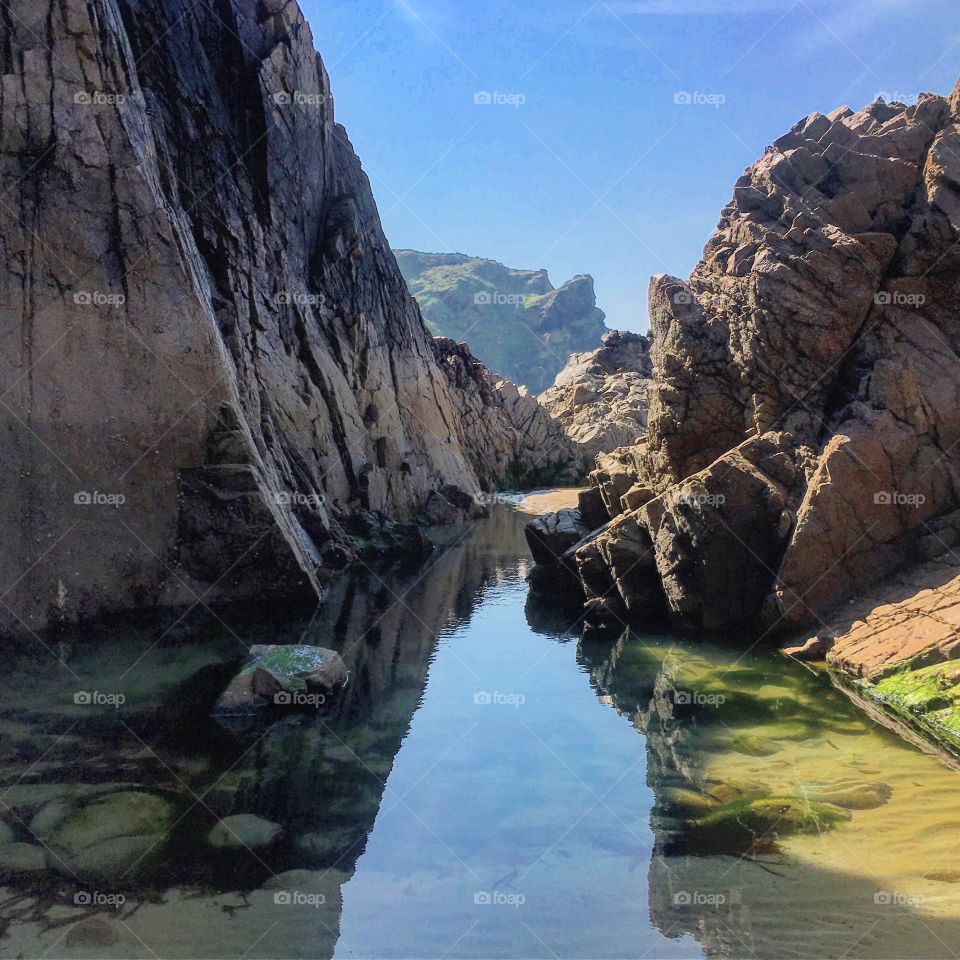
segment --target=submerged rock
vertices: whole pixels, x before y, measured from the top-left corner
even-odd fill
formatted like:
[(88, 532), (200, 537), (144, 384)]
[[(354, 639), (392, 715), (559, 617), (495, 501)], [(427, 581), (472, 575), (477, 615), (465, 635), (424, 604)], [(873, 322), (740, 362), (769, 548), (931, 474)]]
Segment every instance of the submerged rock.
[(849, 810), (862, 810), (878, 808), (888, 802), (892, 795), (892, 789), (888, 784), (877, 781), (848, 780), (819, 781), (801, 784), (800, 789), (801, 794), (812, 803), (825, 803)]
[(21, 875), (42, 872), (48, 868), (46, 851), (40, 846), (34, 844), (13, 842), (0, 844), (0, 874), (6, 874)]
[(131, 790), (110, 793), (74, 802), (47, 835), (40, 837), (51, 852), (50, 867), (63, 873), (107, 881), (111, 881), (146, 871), (162, 856), (172, 838), (171, 833), (177, 821), (177, 807), (167, 799), (144, 791)]
[(327, 698), (346, 683), (348, 676), (345, 664), (337, 652), (320, 647), (301, 645), (256, 645), (250, 648), (248, 660), (220, 697), (214, 709), (215, 717), (249, 717), (267, 708), (303, 710), (316, 709), (324, 704)]
[(691, 851), (699, 854), (738, 853), (754, 848), (773, 845), (777, 841), (791, 836), (824, 832), (851, 818), (850, 813), (835, 806), (792, 796), (741, 798), (723, 805), (705, 816), (694, 821), (688, 835)]
[(283, 832), (282, 826), (251, 814), (239, 814), (224, 818), (217, 823), (208, 835), (208, 842), (215, 848), (225, 850), (241, 850), (245, 849), (253, 851), (269, 848), (280, 838)]

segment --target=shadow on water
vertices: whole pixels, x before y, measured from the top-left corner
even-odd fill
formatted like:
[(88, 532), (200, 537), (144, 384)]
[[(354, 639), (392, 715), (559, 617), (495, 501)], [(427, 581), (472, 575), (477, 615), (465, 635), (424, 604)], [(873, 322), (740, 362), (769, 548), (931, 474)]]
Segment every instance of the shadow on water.
[[(335, 582), (317, 611), (197, 608), (179, 620), (115, 620), (94, 625), (49, 653), (39, 648), (10, 653), (0, 689), (0, 817), (14, 836), (0, 828), (0, 953), (27, 957), (628, 956), (805, 957), (953, 956), (960, 941), (960, 906), (951, 899), (960, 879), (951, 837), (960, 838), (960, 818), (951, 818), (956, 776), (869, 722), (826, 680), (775, 657), (637, 636), (579, 642), (575, 612), (527, 596), (523, 515), (500, 507), (487, 522), (440, 531), (441, 548), (424, 563), (363, 567)], [(351, 674), (347, 687), (320, 712), (229, 729), (210, 720), (210, 709), (251, 644), (307, 642), (339, 650)], [(214, 849), (206, 838), (219, 819), (249, 814), (283, 827), (279, 838), (250, 849)], [(97, 805), (132, 825), (133, 835), (91, 818)], [(526, 908), (497, 912), (497, 896)], [(166, 811), (163, 823), (151, 823), (144, 810)]]

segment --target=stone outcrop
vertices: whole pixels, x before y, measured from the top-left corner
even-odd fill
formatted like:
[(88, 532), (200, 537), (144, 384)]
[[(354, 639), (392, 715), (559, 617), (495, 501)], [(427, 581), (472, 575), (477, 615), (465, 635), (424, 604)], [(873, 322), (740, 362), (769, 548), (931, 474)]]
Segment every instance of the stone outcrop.
[(592, 276), (576, 276), (555, 290), (545, 270), (515, 270), (494, 261), (457, 254), (432, 254), (400, 249), (395, 253), (402, 273), (419, 304), (428, 327), (436, 335), (469, 343), (475, 354), (498, 373), (538, 394), (549, 386), (571, 353), (592, 349), (605, 332), (604, 314), (597, 306)]
[(648, 409), (647, 393), (652, 372), (649, 338), (628, 332), (610, 331), (603, 336), (603, 346), (593, 351), (572, 355), (552, 386), (538, 397), (541, 403), (563, 425), (569, 437), (583, 445), (591, 464), (601, 452), (608, 453), (622, 446), (632, 446), (642, 441), (646, 433)]
[(587, 597), (642, 618), (651, 586), (660, 591), (675, 621), (686, 626), (721, 630), (760, 623), (767, 631), (816, 628), (841, 604), (897, 570), (931, 557), (938, 549), (932, 533), (956, 511), (960, 460), (960, 246), (960, 88), (949, 98), (925, 94), (915, 106), (877, 102), (856, 113), (846, 108), (808, 117), (773, 144), (736, 184), (734, 195), (690, 280), (656, 276), (650, 290), (653, 368), (647, 436), (644, 444), (601, 458), (592, 480), (614, 520), (578, 551)]
[(0, 446), (9, 481), (3, 487), (0, 631), (30, 631), (110, 610), (287, 594), (316, 595), (329, 571), (341, 569), (355, 547), (346, 526), (351, 516), (411, 518), (427, 509), (463, 516), (481, 489), (457, 414), (472, 399), (455, 396), (383, 234), (367, 178), (334, 114), (330, 83), (294, 0), (191, 5), (187, 0), (10, 0), (1, 19), (3, 79), (0, 112), (0, 162), (7, 199), (0, 208), (5, 268), (0, 286)]
[(567, 436), (561, 424), (553, 418), (528, 390), (496, 375), (474, 356), (467, 345), (439, 337), (432, 340), (436, 358), (450, 385), (457, 427), (456, 438), (466, 452), (475, 473), (485, 490), (531, 487), (539, 484), (568, 483), (581, 479), (586, 472), (587, 460), (582, 446)]

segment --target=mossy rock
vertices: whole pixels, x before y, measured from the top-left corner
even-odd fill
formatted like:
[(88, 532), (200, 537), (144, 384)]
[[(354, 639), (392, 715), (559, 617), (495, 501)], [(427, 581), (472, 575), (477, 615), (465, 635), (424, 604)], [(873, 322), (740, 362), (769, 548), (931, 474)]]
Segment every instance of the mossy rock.
[(666, 787), (658, 792), (658, 799), (669, 814), (684, 819), (695, 819), (705, 816), (719, 805), (719, 801), (709, 796), (691, 789), (680, 787)]
[(758, 847), (771, 846), (777, 841), (791, 836), (815, 834), (832, 829), (852, 816), (849, 812), (829, 804), (815, 803), (796, 796), (744, 797), (726, 804), (694, 822), (688, 838), (698, 854), (739, 853)]

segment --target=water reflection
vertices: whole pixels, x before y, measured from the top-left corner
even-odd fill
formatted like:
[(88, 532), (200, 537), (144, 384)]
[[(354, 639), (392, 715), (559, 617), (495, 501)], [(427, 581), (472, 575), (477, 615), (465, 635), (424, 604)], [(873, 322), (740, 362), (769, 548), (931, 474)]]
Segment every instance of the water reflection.
[[(59, 661), (42, 650), (11, 655), (0, 686), (0, 812), (16, 843), (36, 851), (40, 835), (68, 860), (24, 869), (25, 850), (0, 842), (2, 951), (26, 957), (611, 957), (952, 956), (960, 942), (957, 856), (956, 774), (874, 724), (825, 679), (771, 655), (631, 635), (578, 642), (575, 612), (527, 596), (523, 517), (504, 506), (486, 522), (445, 531), (443, 547), (424, 564), (380, 566), (337, 581), (319, 611), (196, 610), (178, 623), (113, 621), (61, 642)], [(348, 687), (322, 714), (231, 730), (210, 722), (209, 710), (251, 643), (305, 642), (338, 649), (351, 672)], [(177, 818), (149, 854), (110, 873), (104, 867), (132, 841), (86, 823), (83, 852), (50, 843), (49, 823), (105, 796), (129, 806), (131, 793), (159, 799)], [(283, 826), (282, 839), (255, 851), (212, 851), (205, 837), (219, 818), (243, 814)], [(89, 846), (101, 873), (72, 872)]]

